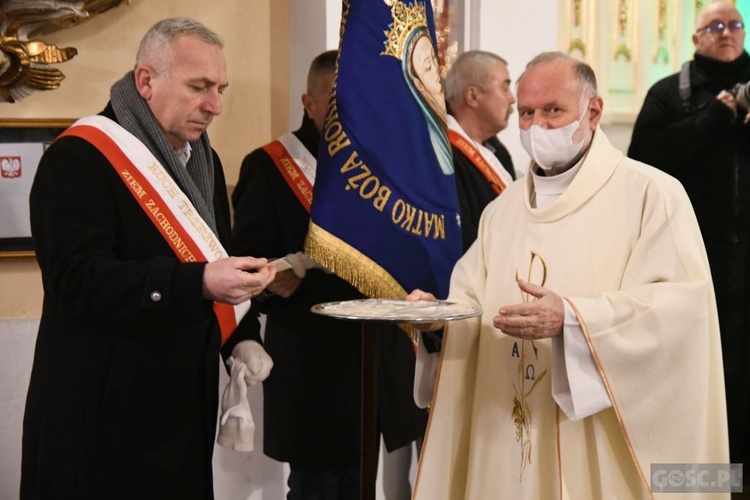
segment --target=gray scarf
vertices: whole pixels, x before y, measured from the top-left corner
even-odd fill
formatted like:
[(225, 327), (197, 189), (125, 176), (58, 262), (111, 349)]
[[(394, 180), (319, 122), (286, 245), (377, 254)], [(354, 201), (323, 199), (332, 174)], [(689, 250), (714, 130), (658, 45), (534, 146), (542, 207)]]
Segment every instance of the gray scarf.
[(120, 125), (137, 138), (147, 147), (185, 193), (193, 204), (200, 215), (213, 231), (217, 234), (213, 205), (214, 191), (214, 174), (212, 150), (206, 133), (202, 134), (199, 140), (191, 143), (192, 152), (186, 167), (182, 164), (176, 152), (170, 144), (147, 104), (136, 89), (133, 70), (112, 86), (110, 99), (116, 118)]

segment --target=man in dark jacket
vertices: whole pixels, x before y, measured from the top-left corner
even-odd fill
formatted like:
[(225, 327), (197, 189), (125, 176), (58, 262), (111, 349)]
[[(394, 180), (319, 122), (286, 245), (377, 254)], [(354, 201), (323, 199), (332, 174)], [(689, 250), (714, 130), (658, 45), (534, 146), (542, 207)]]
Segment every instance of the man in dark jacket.
[[(276, 276), (264, 259), (229, 257), (223, 247), (230, 237), (229, 209), (222, 167), (204, 131), (221, 109), (221, 94), (227, 84), (222, 38), (195, 20), (172, 17), (156, 24), (142, 40), (134, 69), (112, 87), (110, 103), (101, 115), (83, 118), (47, 149), (41, 160), (30, 195), (32, 233), (45, 294), (24, 418), (21, 499), (67, 500), (138, 499), (213, 499), (212, 454), (216, 426), (220, 341), (231, 329), (218, 326), (217, 314), (241, 314), (238, 305), (257, 294)], [(245, 352), (258, 353), (259, 344), (233, 336), (225, 345), (224, 352), (246, 360)]]
[[(358, 322), (344, 321), (311, 313), (310, 308), (319, 303), (362, 298), (361, 294), (345, 281), (321, 268), (302, 253), (308, 228), (319, 140), (335, 70), (336, 51), (327, 51), (315, 58), (310, 67), (306, 92), (302, 97), (305, 113), (301, 128), (249, 153), (243, 161), (237, 186), (232, 196), (234, 210), (233, 249), (239, 252), (289, 260), (293, 268), (279, 273), (264, 295), (254, 302), (254, 309), (267, 315), (264, 345), (273, 360), (274, 369), (264, 384), (264, 451), (270, 458), (290, 463), (289, 499), (325, 498), (358, 499), (360, 494), (360, 385), (361, 327)], [(427, 415), (412, 402), (415, 355), (412, 343), (404, 333), (393, 327), (380, 335), (378, 423), (389, 451), (408, 445), (422, 434)], [(248, 316), (239, 329), (256, 330), (254, 318)]]
[(445, 79), (445, 90), (449, 111), (448, 122), (460, 208), (464, 252), (476, 239), (479, 219), (484, 208), (509, 184), (515, 179), (515, 172), (510, 155), (496, 135), (507, 127), (515, 98), (512, 92), (507, 63), (504, 59), (490, 52), (474, 50), (461, 54), (452, 65)]
[(750, 57), (744, 50), (745, 31), (742, 17), (731, 2), (712, 3), (698, 16), (693, 41), (696, 49), (693, 61), (685, 64), (682, 71), (657, 82), (649, 91), (635, 125), (628, 155), (670, 173), (683, 183), (695, 209), (709, 258), (720, 320), (728, 413), (731, 461), (737, 463), (750, 463), (750, 316), (747, 309), (750, 302), (750, 127), (747, 123), (747, 105), (743, 108), (732, 93), (733, 86), (750, 81)]

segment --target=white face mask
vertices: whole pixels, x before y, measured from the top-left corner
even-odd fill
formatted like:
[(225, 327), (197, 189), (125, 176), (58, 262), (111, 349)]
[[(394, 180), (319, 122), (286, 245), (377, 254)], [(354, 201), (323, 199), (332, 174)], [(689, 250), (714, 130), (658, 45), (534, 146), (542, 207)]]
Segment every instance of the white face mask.
[(574, 160), (588, 140), (591, 131), (579, 141), (574, 143), (573, 136), (583, 124), (588, 115), (588, 106), (586, 106), (580, 119), (562, 127), (551, 129), (545, 129), (538, 125), (532, 124), (527, 130), (520, 130), (520, 136), (522, 145), (527, 152), (541, 169), (548, 171), (553, 168), (567, 165)]

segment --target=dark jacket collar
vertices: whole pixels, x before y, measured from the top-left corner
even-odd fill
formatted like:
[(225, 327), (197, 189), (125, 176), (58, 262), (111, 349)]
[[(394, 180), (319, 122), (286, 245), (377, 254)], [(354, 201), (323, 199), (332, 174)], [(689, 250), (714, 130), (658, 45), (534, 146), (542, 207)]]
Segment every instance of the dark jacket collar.
[(293, 132), (294, 134), (313, 155), (317, 159), (320, 140), (320, 135), (314, 122), (304, 113), (302, 123), (299, 129)]
[(706, 86), (717, 92), (723, 89), (729, 89), (737, 83), (743, 83), (750, 80), (750, 56), (744, 51), (735, 61), (727, 62), (720, 61), (698, 54), (694, 54), (694, 69), (692, 77), (694, 86)]

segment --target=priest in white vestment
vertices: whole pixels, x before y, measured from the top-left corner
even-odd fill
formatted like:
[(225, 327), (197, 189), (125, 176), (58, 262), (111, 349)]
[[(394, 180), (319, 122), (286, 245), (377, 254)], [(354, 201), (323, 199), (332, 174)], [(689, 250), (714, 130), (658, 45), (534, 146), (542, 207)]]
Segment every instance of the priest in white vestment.
[[(482, 307), (481, 317), (444, 324), (443, 344), (436, 376), (430, 379), (430, 369), (418, 370), (415, 398), (433, 406), (413, 495), (418, 500), (563, 499), (728, 498), (728, 494), (660, 494), (651, 477), (652, 463), (728, 464), (728, 449), (725, 402), (717, 312), (704, 246), (690, 202), (679, 181), (614, 149), (598, 125), (604, 104), (596, 91), (596, 79), (590, 67), (561, 53), (544, 53), (533, 60), (519, 80), (517, 96), (522, 143), (534, 160), (528, 176), (512, 185), (483, 211), (477, 240), (453, 270), (448, 300)], [(429, 294), (415, 290), (409, 299), (431, 298)], [(420, 360), (433, 356), (420, 349)], [(422, 325), (429, 331), (441, 325)]]

